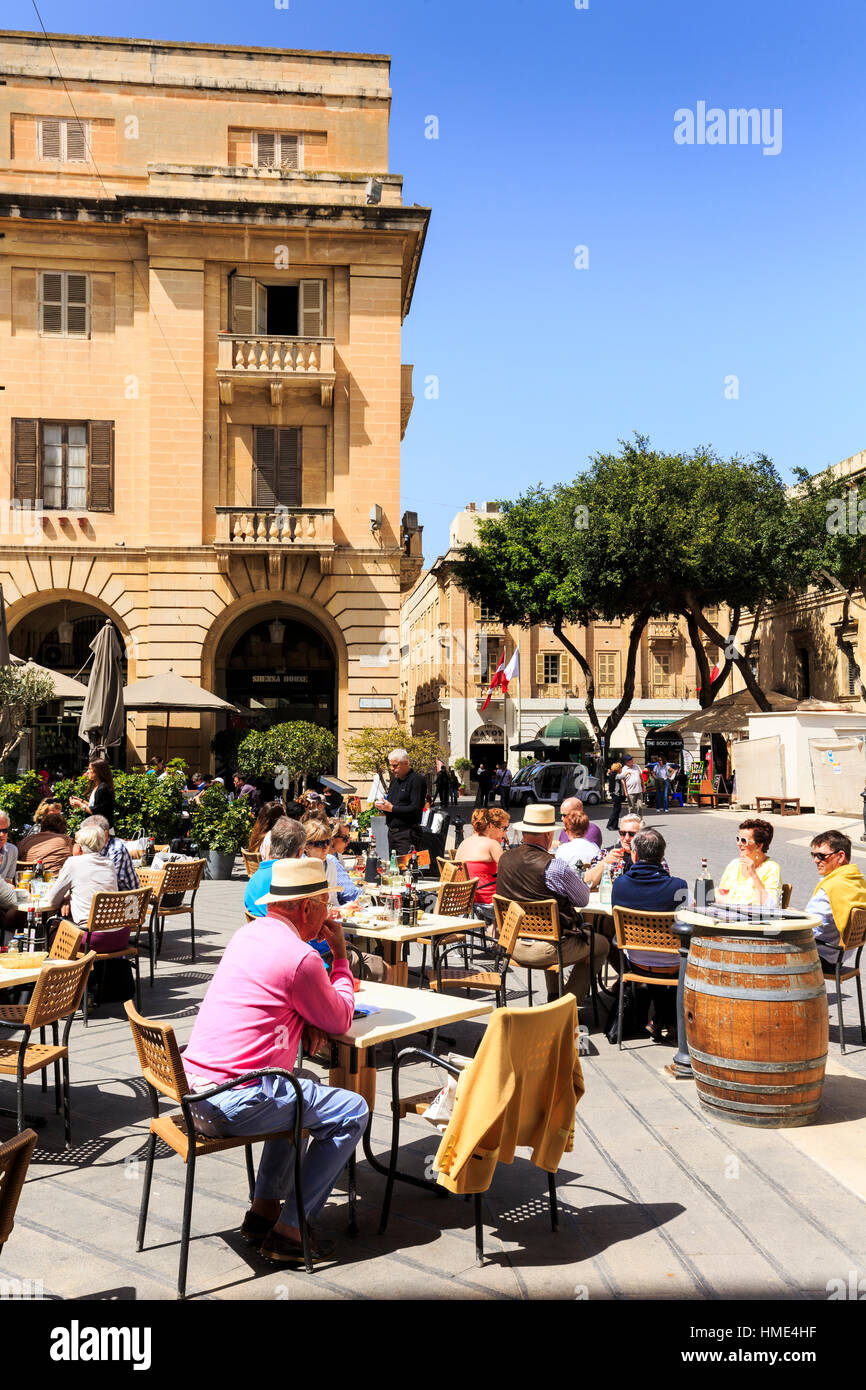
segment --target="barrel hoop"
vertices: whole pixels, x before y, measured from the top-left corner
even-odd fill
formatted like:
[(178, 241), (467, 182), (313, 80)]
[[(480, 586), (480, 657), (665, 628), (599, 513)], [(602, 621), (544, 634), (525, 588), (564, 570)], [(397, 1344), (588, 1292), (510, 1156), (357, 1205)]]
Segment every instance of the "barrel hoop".
[(772, 1105), (750, 1104), (746, 1102), (732, 1101), (726, 1101), (714, 1096), (708, 1097), (701, 1093), (700, 1098), (705, 1105), (714, 1108), (758, 1114), (774, 1114), (785, 1115), (793, 1113), (808, 1113), (817, 1109), (820, 1103), (820, 1098), (809, 1102)]
[(823, 983), (806, 990), (752, 990), (713, 985), (685, 976), (684, 987), (701, 995), (753, 1002), (796, 1002), (819, 998), (826, 995), (826, 987)]
[(799, 975), (820, 971), (820, 965), (814, 960), (797, 964), (765, 965), (746, 965), (733, 962), (728, 963), (701, 959), (692, 961), (692, 967), (697, 966), (705, 970), (734, 975)]
[(690, 1056), (703, 1064), (717, 1066), (732, 1070), (760, 1072), (781, 1072), (817, 1069), (826, 1066), (827, 1054), (817, 1058), (796, 1062), (771, 1062), (721, 1058), (701, 1052), (689, 1045)]
[(757, 1095), (771, 1095), (800, 1094), (821, 1085), (821, 1078), (806, 1082), (793, 1084), (763, 1085), (753, 1085), (749, 1083), (729, 1081), (723, 1078), (709, 1076), (705, 1073), (696, 1071), (695, 1075), (697, 1080), (705, 1086)]
[(794, 934), (790, 934), (786, 937), (769, 939), (765, 936), (746, 939), (736, 938), (730, 940), (723, 940), (717, 937), (709, 938), (693, 936), (690, 945), (708, 950), (723, 951), (739, 954), (761, 953), (766, 954), (779, 954), (784, 953), (797, 954), (814, 942), (813, 934), (804, 932), (799, 934), (802, 938), (801, 943), (791, 939)]

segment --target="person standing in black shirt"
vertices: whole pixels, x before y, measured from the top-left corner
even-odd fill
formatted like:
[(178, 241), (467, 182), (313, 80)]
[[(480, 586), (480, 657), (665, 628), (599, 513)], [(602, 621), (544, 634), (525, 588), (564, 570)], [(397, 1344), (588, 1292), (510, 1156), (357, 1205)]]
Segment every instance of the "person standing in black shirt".
[(377, 808), (385, 814), (389, 837), (389, 851), (401, 855), (409, 853), (413, 848), (418, 849), (421, 843), (421, 818), (427, 794), (427, 787), (425, 778), (410, 768), (408, 753), (405, 749), (392, 749), (388, 756), (388, 763), (392, 774), (387, 798), (376, 801)]

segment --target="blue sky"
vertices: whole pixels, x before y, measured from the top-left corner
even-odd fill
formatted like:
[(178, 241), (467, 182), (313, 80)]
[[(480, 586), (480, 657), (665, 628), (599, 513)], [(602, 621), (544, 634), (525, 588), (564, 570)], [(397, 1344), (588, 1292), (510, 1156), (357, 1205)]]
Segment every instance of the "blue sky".
[[(516, 495), (527, 485), (572, 477), (591, 455), (638, 431), (670, 451), (710, 443), (722, 454), (767, 452), (786, 477), (798, 464), (813, 470), (864, 449), (864, 161), (866, 110), (861, 91), (866, 12), (862, 0), (758, 0), (591, 0), (583, 11), (571, 0), (462, 0), (292, 0), (285, 11), (268, 0), (171, 0), (131, 8), (80, 0), (73, 6), (42, 0), (41, 15), (49, 31), (384, 52), (392, 54), (391, 170), (403, 174), (405, 199), (433, 207), (430, 234), (405, 334), (403, 358), (415, 364), (416, 405), (403, 448), (403, 506), (420, 513), (428, 562), (446, 547), (450, 516), (468, 502)], [(675, 111), (708, 107), (782, 109), (781, 151), (765, 155), (760, 145), (675, 144)], [(30, 0), (4, 0), (4, 27), (38, 28)], [(574, 268), (576, 246), (588, 247), (588, 269)], [(439, 139), (425, 139), (426, 117), (438, 117)], [(425, 381), (438, 377), (438, 399), (425, 396)]]

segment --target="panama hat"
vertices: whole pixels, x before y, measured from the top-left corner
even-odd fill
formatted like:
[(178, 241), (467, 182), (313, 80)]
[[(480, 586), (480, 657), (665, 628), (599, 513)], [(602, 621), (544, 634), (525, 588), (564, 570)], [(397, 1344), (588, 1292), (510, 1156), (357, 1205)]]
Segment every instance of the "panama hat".
[(305, 858), (276, 860), (273, 866), (270, 891), (255, 902), (260, 906), (275, 903), (289, 903), (303, 899), (327, 895), (330, 890), (321, 860)]
[(556, 813), (553, 805), (532, 803), (525, 807), (523, 820), (519, 823), (525, 830), (542, 832), (554, 830), (556, 822)]

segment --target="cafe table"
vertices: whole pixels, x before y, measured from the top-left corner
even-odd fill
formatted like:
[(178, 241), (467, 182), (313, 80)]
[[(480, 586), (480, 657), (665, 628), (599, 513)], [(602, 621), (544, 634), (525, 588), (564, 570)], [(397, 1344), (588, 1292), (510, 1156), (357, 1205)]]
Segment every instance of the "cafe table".
[[(45, 953), (39, 953), (43, 958), (41, 962), (32, 968), (24, 968), (8, 969), (3, 966), (4, 957), (0, 955), (0, 991), (10, 988), (18, 988), (25, 985), (35, 983), (38, 978), (45, 963)], [(27, 1115), (26, 1121), (30, 1128), (42, 1129), (46, 1123), (45, 1118), (40, 1116), (35, 1117)], [(17, 1110), (12, 1110), (5, 1107), (0, 1107), (0, 1117), (17, 1119)]]
[[(364, 1154), (372, 1167), (383, 1176), (388, 1177), (388, 1168), (373, 1155), (370, 1144), (370, 1134), (376, 1095), (375, 1049), (377, 1045), (492, 1013), (494, 1002), (470, 999), (375, 982), (362, 982), (355, 998), (357, 1007), (372, 1004), (379, 1012), (355, 1019), (345, 1033), (331, 1038), (331, 1066), (328, 1084), (362, 1095), (368, 1104), (370, 1115), (362, 1140)], [(430, 1191), (430, 1182), (398, 1171), (397, 1178)], [(354, 1212), (354, 1181), (351, 1173), (349, 1198), (350, 1212), (350, 1234), (357, 1230)]]
[(395, 924), (385, 917), (373, 917), (347, 916), (343, 919), (344, 930), (349, 934), (373, 939), (382, 942), (382, 955), (388, 970), (388, 985), (406, 986), (408, 982), (408, 962), (402, 959), (403, 946), (420, 938), (458, 934), (484, 926), (476, 917), (455, 917), (442, 914), (421, 914), (417, 923), (411, 927)]

